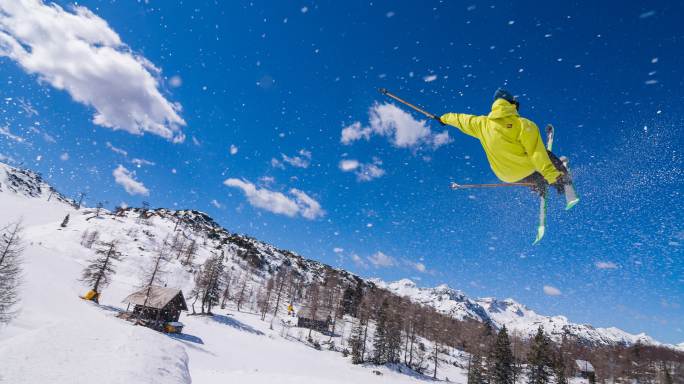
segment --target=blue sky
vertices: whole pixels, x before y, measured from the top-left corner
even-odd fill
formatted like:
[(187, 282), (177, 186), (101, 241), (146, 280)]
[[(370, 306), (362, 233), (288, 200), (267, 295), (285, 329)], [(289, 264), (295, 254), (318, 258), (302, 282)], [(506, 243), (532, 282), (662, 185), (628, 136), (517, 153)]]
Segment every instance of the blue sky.
[[(512, 297), (542, 314), (564, 314), (574, 321), (647, 333), (664, 342), (684, 342), (684, 263), (683, 110), (681, 102), (684, 33), (677, 18), (684, 10), (678, 2), (650, 2), (647, 7), (629, 2), (620, 4), (515, 2), (338, 2), (80, 1), (76, 12), (68, 1), (56, 1), (64, 10), (48, 7), (36, 0), (0, 4), (13, 9), (0, 22), (0, 72), (2, 76), (0, 158), (41, 171), (60, 191), (72, 196), (85, 190), (88, 203), (140, 205), (144, 199), (154, 207), (194, 208), (208, 212), (227, 228), (364, 275), (392, 279), (410, 277), (427, 286), (445, 282), (473, 296)], [(582, 203), (567, 213), (560, 198), (551, 199), (546, 239), (532, 247), (538, 211), (536, 198), (523, 189), (450, 191), (449, 182), (496, 182), (478, 142), (450, 128), (447, 139), (443, 127), (387, 103), (375, 89), (383, 86), (435, 113), (456, 112), (487, 114), (494, 90), (503, 85), (521, 97), (521, 113), (541, 126), (552, 122), (556, 128), (556, 152), (570, 157)], [(27, 32), (17, 25), (41, 25)], [(341, 132), (357, 133), (355, 141)]]

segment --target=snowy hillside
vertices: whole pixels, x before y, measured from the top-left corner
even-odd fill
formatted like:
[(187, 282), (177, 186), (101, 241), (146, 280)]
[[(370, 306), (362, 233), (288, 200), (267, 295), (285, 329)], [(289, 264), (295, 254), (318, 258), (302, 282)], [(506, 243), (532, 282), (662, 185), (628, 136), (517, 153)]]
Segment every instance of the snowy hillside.
[[(172, 236), (174, 229), (180, 226), (185, 239), (194, 241), (198, 243), (197, 263), (203, 262), (219, 244), (226, 243), (232, 251), (231, 263), (240, 270), (249, 272), (259, 278), (265, 278), (282, 265), (289, 265), (302, 276), (305, 281), (321, 277), (324, 271), (330, 267), (313, 260), (306, 259), (296, 254), (243, 235), (233, 234), (223, 228), (207, 215), (198, 211), (157, 209), (148, 213), (147, 225), (140, 225), (141, 209), (129, 208), (115, 213), (105, 213), (96, 220), (92, 220), (92, 209), (80, 210), (87, 215), (76, 216), (73, 220), (82, 220), (80, 224), (75, 222), (74, 227), (81, 225), (75, 232), (80, 233), (86, 229), (98, 231), (114, 237), (134, 237), (136, 244), (128, 249), (128, 253), (138, 253), (141, 258), (151, 255), (162, 240)], [(512, 299), (500, 300), (493, 298), (470, 298), (460, 291), (451, 288), (444, 284), (433, 288), (421, 288), (407, 278), (389, 284), (378, 279), (363, 280), (351, 273), (341, 271), (343, 278), (351, 285), (359, 283), (364, 285), (373, 284), (421, 304), (432, 306), (440, 312), (460, 320), (469, 319), (490, 323), (498, 328), (504, 325), (524, 336), (532, 335), (540, 324), (557, 341), (565, 331), (592, 345), (631, 345), (638, 341), (648, 344), (660, 344), (645, 334), (633, 335), (616, 328), (595, 328), (590, 325), (576, 324), (561, 316), (547, 316), (541, 315)], [(35, 173), (11, 167), (0, 163), (0, 189), (3, 202), (7, 202), (16, 217), (23, 217), (25, 225), (46, 221), (53, 222), (61, 220), (68, 210), (73, 210), (73, 202), (56, 192)], [(190, 289), (190, 273), (173, 273), (172, 276), (184, 276), (185, 281), (177, 281), (177, 285)], [(131, 280), (137, 279), (134, 273), (139, 266), (132, 265), (130, 270)], [(183, 268), (179, 264), (174, 267), (182, 272)], [(81, 239), (71, 238), (72, 242), (78, 243)]]
[[(0, 164), (0, 210), (3, 224), (21, 218), (24, 229), (24, 274), (18, 315), (9, 325), (0, 329), (0, 383), (133, 383), (217, 383), (222, 382), (259, 383), (346, 383), (350, 381), (369, 383), (407, 383), (421, 381), (415, 376), (403, 374), (390, 368), (353, 365), (337, 351), (318, 351), (306, 342), (306, 330), (292, 326), (291, 321), (277, 322), (273, 329), (255, 313), (253, 307), (238, 313), (230, 306), (213, 317), (190, 316), (183, 314), (180, 320), (187, 325), (182, 335), (173, 337), (131, 324), (115, 317), (126, 306), (120, 301), (137, 288), (142, 270), (176, 226), (178, 216), (184, 216), (181, 232), (199, 245), (195, 258), (198, 264), (207, 258), (218, 242), (227, 241), (233, 251), (228, 263), (237, 273), (250, 271), (250, 278), (256, 281), (278, 263), (289, 263), (306, 278), (315, 278), (326, 266), (254, 240), (223, 231), (207, 216), (199, 212), (156, 210), (145, 220), (140, 218), (140, 210), (127, 209), (114, 213), (87, 208), (77, 210), (65, 197), (47, 199), (51, 190), (38, 175)], [(94, 251), (81, 245), (83, 233), (97, 231), (101, 241), (117, 240), (124, 259), (116, 265), (117, 273), (111, 285), (104, 290), (99, 306), (79, 298), (87, 289), (78, 281), (83, 267)], [(192, 266), (185, 266), (174, 258), (164, 268), (168, 287), (180, 287), (188, 297), (192, 284)], [(463, 378), (463, 369), (452, 365), (440, 370), (440, 377)], [(338, 333), (348, 335), (351, 328), (346, 318), (338, 327)], [(65, 229), (59, 225), (68, 213), (71, 219)], [(324, 341), (329, 338), (314, 331), (314, 338)], [(356, 280), (352, 274), (342, 274), (345, 279)], [(331, 341), (341, 343), (337, 335)]]
[[(424, 380), (423, 376), (398, 372), (401, 368), (354, 365), (340, 353), (352, 329), (352, 319), (342, 319), (334, 338), (314, 332), (314, 340), (336, 346), (334, 351), (316, 351), (306, 339), (306, 330), (295, 327), (287, 317), (284, 302), (279, 309), (280, 317), (273, 328), (259, 316), (253, 306), (240, 313), (230, 305), (212, 317), (182, 315), (180, 320), (187, 325), (182, 335), (173, 337), (131, 324), (115, 317), (126, 307), (121, 301), (140, 284), (141, 273), (160, 250), (171, 242), (197, 245), (191, 263), (184, 263), (180, 254), (171, 249), (170, 261), (163, 266), (166, 286), (180, 288), (189, 299), (193, 284), (193, 274), (201, 263), (220, 249), (226, 250), (227, 265), (233, 275), (257, 287), (281, 265), (289, 265), (305, 283), (321, 277), (330, 267), (248, 237), (228, 232), (207, 215), (198, 211), (157, 209), (148, 211), (124, 207), (114, 212), (89, 208), (76, 209), (73, 202), (56, 192), (35, 173), (0, 164), (0, 210), (3, 214), (1, 225), (21, 219), (24, 230), (24, 275), (18, 316), (7, 326), (0, 329), (0, 382), (15, 383), (55, 382), (66, 383), (130, 383), (212, 383), (216, 382), (277, 383), (415, 382)], [(338, 272), (348, 286), (370, 286), (374, 284), (458, 318), (492, 322), (528, 334), (541, 323), (555, 336), (566, 329), (594, 343), (631, 343), (640, 338), (653, 343), (647, 336), (633, 336), (616, 329), (600, 329), (569, 323), (564, 317), (544, 317), (511, 300), (473, 299), (444, 285), (434, 288), (420, 288), (408, 279), (388, 284), (378, 280), (365, 280), (345, 271)], [(99, 306), (79, 298), (87, 289), (78, 280), (84, 266), (95, 251), (82, 245), (85, 233), (96, 233), (100, 241), (115, 241), (124, 257), (115, 267), (117, 271), (111, 285), (104, 290)], [(441, 351), (438, 378), (464, 383), (467, 355), (454, 349)], [(69, 219), (65, 228), (60, 225), (68, 213)]]
[(404, 279), (390, 283), (379, 280), (373, 280), (377, 285), (397, 294), (408, 298), (415, 302), (432, 306), (440, 312), (462, 320), (469, 319), (490, 323), (499, 329), (504, 325), (512, 331), (517, 333), (524, 337), (529, 337), (533, 336), (540, 324), (552, 338), (559, 341), (564, 333), (574, 336), (589, 345), (631, 345), (637, 342), (655, 345), (661, 344), (644, 334), (633, 335), (614, 327), (608, 328), (595, 328), (590, 325), (572, 323), (565, 316), (544, 316), (537, 313), (512, 299), (499, 300), (494, 298), (487, 298), (471, 299), (462, 292), (443, 285), (432, 288), (420, 288), (410, 279)]

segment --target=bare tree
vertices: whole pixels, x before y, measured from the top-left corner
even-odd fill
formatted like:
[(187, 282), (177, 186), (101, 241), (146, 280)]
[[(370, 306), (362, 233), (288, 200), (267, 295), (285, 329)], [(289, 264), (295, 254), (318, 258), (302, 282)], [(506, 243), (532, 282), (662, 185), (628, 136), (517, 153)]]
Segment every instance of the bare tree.
[(266, 315), (270, 309), (271, 297), (274, 290), (275, 284), (275, 278), (271, 277), (266, 281), (266, 285), (264, 290), (260, 290), (258, 296), (258, 308), (260, 312), (262, 321), (265, 321)]
[(98, 239), (100, 234), (99, 231), (95, 230), (91, 231), (86, 230), (82, 235), (81, 241), (81, 245), (85, 247), (86, 248), (90, 249), (93, 245)]
[(183, 265), (190, 265), (194, 260), (198, 247), (197, 243), (195, 239), (191, 239), (189, 244), (186, 248), (184, 254), (184, 260), (182, 261)]
[(153, 285), (160, 285), (162, 282), (162, 278), (165, 272), (163, 268), (168, 260), (168, 243), (166, 239), (159, 248), (152, 262), (149, 267), (143, 270), (142, 281), (142, 286), (145, 290), (145, 298), (142, 307), (138, 313), (135, 324), (139, 324), (140, 318), (143, 311), (145, 311), (149, 298), (150, 293)]
[(20, 278), (22, 270), (21, 265), (21, 255), (23, 251), (23, 247), (21, 239), (22, 227), (20, 222), (16, 222), (10, 224), (4, 228), (0, 229), (0, 323), (8, 323), (15, 314), (13, 308), (18, 301), (18, 287), (20, 283)]
[(115, 261), (120, 261), (122, 254), (117, 251), (115, 242), (113, 241), (108, 243), (102, 243), (103, 247), (95, 251), (97, 255), (84, 269), (82, 273), (81, 281), (89, 285), (95, 293), (92, 299), (94, 302), (99, 303), (100, 289), (106, 287), (110, 282), (110, 278), (116, 272), (112, 264)]
[[(321, 292), (319, 284), (315, 281), (312, 281), (309, 286), (307, 290), (307, 304), (309, 308), (309, 312), (312, 320), (316, 319), (318, 314), (321, 309)], [(313, 327), (309, 327), (309, 332), (307, 337), (311, 339), (311, 335)]]
[(247, 273), (242, 275), (238, 282), (239, 287), (235, 295), (235, 301), (238, 313), (241, 309), (241, 308), (248, 296), (247, 292), (249, 277)]
[(280, 268), (276, 274), (275, 279), (276, 303), (275, 301), (273, 316), (271, 320), (269, 328), (273, 330), (273, 322), (277, 315), (282, 295), (286, 284), (290, 279), (291, 275), (291, 271), (287, 268)]

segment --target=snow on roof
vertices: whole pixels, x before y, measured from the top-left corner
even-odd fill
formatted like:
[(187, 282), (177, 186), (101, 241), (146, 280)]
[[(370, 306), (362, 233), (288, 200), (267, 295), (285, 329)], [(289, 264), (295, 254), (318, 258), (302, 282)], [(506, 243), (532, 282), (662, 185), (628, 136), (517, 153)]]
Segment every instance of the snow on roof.
[(145, 296), (146, 298), (148, 288), (144, 288), (126, 297), (122, 302), (125, 303), (131, 303), (137, 305), (144, 305), (151, 308), (158, 309), (162, 309), (180, 293), (182, 299), (181, 304), (181, 310), (187, 310), (187, 305), (180, 289), (162, 287), (158, 286), (151, 286), (149, 289), (149, 297), (146, 304), (145, 301)]
[(575, 360), (576, 365), (581, 372), (595, 372), (594, 369), (593, 365), (589, 362), (585, 360)]

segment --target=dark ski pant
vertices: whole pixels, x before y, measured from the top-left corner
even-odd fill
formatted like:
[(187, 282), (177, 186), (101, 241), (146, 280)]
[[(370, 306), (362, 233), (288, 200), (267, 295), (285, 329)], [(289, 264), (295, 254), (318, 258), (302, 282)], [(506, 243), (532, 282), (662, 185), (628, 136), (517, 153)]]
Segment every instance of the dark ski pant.
[[(549, 185), (543, 176), (539, 172), (535, 172), (530, 175), (520, 180), (519, 182), (535, 184), (531, 188), (534, 192), (544, 196)], [(556, 188), (559, 194), (563, 194), (564, 192), (563, 185), (568, 182), (569, 178), (567, 169), (560, 159), (550, 151), (546, 151), (552, 163), (557, 170), (562, 173), (561, 179), (558, 187)]]

